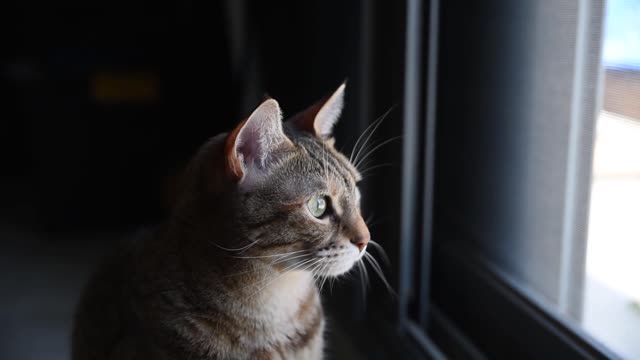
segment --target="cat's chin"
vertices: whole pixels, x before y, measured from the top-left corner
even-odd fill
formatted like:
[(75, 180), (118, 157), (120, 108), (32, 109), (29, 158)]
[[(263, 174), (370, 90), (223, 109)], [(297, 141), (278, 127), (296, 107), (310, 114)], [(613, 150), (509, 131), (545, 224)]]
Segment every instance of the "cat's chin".
[(359, 252), (355, 246), (346, 245), (348, 246), (342, 246), (330, 247), (328, 251), (319, 251), (318, 256), (324, 258), (326, 263), (321, 271), (321, 275), (327, 277), (336, 277), (344, 274), (350, 271), (355, 266), (356, 262), (360, 260), (365, 251)]
[(337, 277), (342, 275), (348, 272), (354, 267), (355, 263), (355, 261), (353, 261), (353, 262), (345, 264), (344, 263), (340, 264), (334, 264), (329, 268), (327, 270), (324, 274), (324, 276), (329, 277)]

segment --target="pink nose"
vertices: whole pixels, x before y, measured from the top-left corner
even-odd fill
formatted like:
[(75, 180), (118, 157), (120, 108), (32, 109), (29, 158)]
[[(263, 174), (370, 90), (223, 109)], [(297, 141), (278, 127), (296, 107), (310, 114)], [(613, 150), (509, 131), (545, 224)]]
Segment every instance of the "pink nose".
[(370, 233), (366, 224), (362, 217), (358, 213), (358, 216), (353, 219), (349, 227), (349, 232), (346, 234), (348, 238), (350, 238), (351, 243), (357, 246), (360, 252), (364, 251), (370, 239)]
[(351, 239), (351, 243), (352, 243), (357, 246), (360, 252), (364, 251), (369, 241), (369, 237), (367, 233), (367, 236), (361, 236)]

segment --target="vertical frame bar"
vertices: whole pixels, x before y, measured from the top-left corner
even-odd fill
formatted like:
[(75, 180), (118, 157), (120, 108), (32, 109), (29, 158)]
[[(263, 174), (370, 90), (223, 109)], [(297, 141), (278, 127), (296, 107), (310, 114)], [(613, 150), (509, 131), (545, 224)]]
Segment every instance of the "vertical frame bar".
[(601, 108), (602, 94), (601, 96), (603, 68), (601, 66), (601, 56), (604, 38), (604, 14), (605, 0), (578, 0), (575, 39), (575, 55), (571, 102), (571, 115), (568, 142), (562, 240), (561, 245), (561, 255), (558, 306), (560, 313), (581, 320), (583, 309), (583, 294), (584, 290), (588, 234), (588, 218), (592, 178), (592, 164), (596, 123)]
[[(427, 18), (422, 0), (408, 0), (407, 9), (406, 54), (404, 108), (402, 202), (399, 295), (398, 315), (400, 330), (411, 336), (432, 359), (445, 359), (446, 357), (427, 335), (427, 321), (429, 313), (431, 242), (435, 149), (437, 70), (439, 15), (439, 0), (429, 1), (429, 12)], [(414, 289), (414, 273), (416, 266), (412, 252), (416, 244), (420, 244), (421, 251), (419, 259), (420, 282), (418, 289)], [(418, 319), (410, 318), (409, 309), (410, 301), (418, 295)], [(422, 201), (422, 216), (418, 220), (418, 201)], [(422, 191), (423, 195), (421, 200), (417, 195)], [(425, 40), (428, 40), (428, 47), (424, 48)], [(424, 30), (429, 30), (426, 38)], [(417, 220), (422, 222), (419, 228)]]
[(416, 237), (416, 197), (419, 162), (418, 150), (419, 142), (420, 91), (422, 42), (422, 0), (408, 0), (407, 7), (406, 58), (404, 101), (403, 162), (402, 185), (402, 204), (400, 258), (398, 319), (401, 329), (406, 328), (409, 321), (408, 310), (412, 290), (413, 270), (413, 260), (411, 251), (414, 247), (414, 241)]
[[(374, 45), (373, 41), (375, 28), (375, 3), (367, 0), (361, 0), (359, 4), (360, 18), (359, 58), (358, 61), (359, 64), (357, 78), (358, 107), (355, 128), (357, 134), (363, 134), (372, 118), (372, 101), (374, 84), (375, 80), (372, 72), (374, 59)], [(366, 309), (367, 305), (366, 296), (366, 290), (359, 287), (353, 287), (354, 296), (352, 302), (352, 313), (357, 320), (362, 320), (366, 315)], [(367, 184), (361, 184), (360, 189), (365, 195), (369, 190)], [(363, 209), (371, 206), (364, 198), (363, 203)]]
[(425, 330), (428, 324), (430, 300), (430, 280), (432, 239), (433, 197), (435, 157), (437, 88), (437, 81), (439, 18), (440, 0), (431, 0), (429, 4), (428, 21), (428, 43), (426, 85), (424, 145), (423, 184), (423, 195), (422, 244), (422, 248), (420, 274), (421, 272), (420, 294), (419, 298), (420, 302), (419, 321)]

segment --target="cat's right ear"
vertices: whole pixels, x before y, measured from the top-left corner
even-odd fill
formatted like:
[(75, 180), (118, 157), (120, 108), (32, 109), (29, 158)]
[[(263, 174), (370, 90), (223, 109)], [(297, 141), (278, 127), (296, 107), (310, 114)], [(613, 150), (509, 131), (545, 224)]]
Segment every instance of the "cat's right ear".
[(270, 164), (276, 159), (279, 154), (294, 146), (292, 142), (287, 138), (283, 131), (281, 110), (277, 102), (273, 99), (267, 99), (246, 119), (234, 128), (228, 136), (225, 143), (225, 165), (227, 174), (236, 182), (246, 184), (256, 181), (268, 173)]
[(344, 97), (346, 82), (345, 80), (331, 95), (325, 97), (308, 108), (292, 117), (289, 121), (295, 128), (310, 133), (323, 140), (328, 140), (332, 138), (333, 134), (333, 128), (341, 115), (344, 104)]

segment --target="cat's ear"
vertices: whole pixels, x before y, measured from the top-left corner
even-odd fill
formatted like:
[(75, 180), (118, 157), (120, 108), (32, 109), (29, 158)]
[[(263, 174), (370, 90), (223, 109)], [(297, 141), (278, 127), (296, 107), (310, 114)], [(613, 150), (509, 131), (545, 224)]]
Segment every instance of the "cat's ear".
[(283, 131), (281, 110), (277, 102), (273, 99), (267, 99), (246, 119), (236, 126), (226, 139), (225, 148), (226, 169), (233, 179), (239, 183), (252, 181), (267, 173), (269, 166), (281, 152), (293, 146), (292, 142), (287, 138)]
[(308, 132), (324, 140), (330, 139), (332, 136), (333, 128), (341, 114), (344, 104), (344, 93), (347, 82), (343, 82), (335, 92), (319, 101), (307, 109), (293, 117), (289, 122), (297, 129)]

